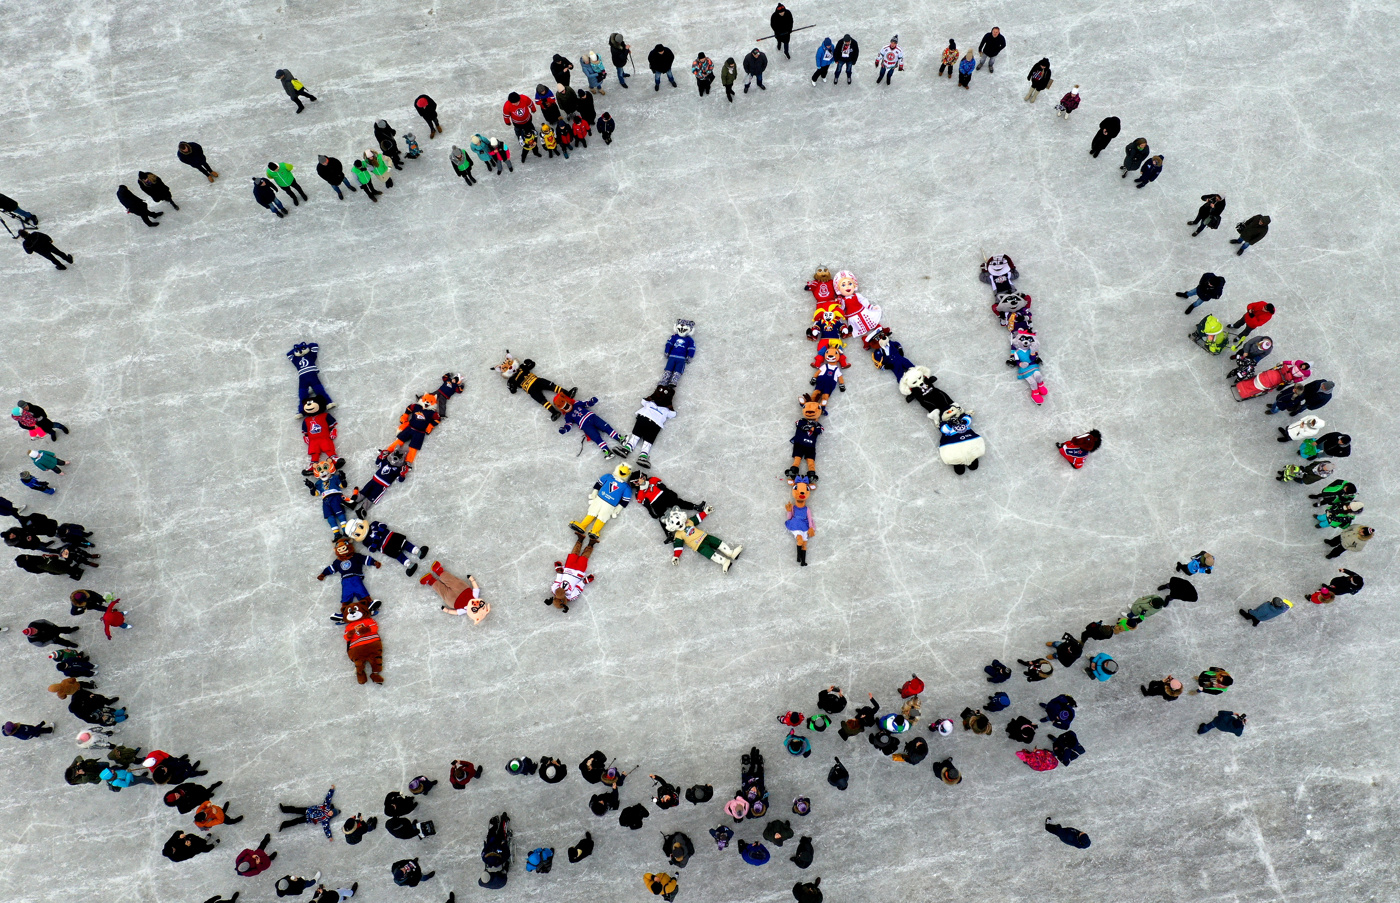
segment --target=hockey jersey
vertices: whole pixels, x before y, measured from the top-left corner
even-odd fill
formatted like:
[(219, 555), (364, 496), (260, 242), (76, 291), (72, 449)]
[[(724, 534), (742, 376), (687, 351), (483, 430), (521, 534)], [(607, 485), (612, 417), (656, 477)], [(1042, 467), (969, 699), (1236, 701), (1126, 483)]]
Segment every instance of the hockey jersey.
[(599, 479), (594, 488), (597, 493), (599, 499), (613, 506), (621, 505), (625, 507), (632, 497), (632, 491), (629, 485), (618, 480), (611, 474), (603, 474)]

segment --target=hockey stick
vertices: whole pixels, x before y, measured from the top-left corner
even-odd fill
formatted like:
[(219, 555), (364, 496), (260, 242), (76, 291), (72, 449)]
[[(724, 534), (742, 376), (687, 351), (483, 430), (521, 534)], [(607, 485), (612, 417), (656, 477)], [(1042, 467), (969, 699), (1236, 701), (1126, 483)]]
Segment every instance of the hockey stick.
[[(810, 25), (808, 26), (803, 26), (799, 28), (794, 28), (791, 33), (816, 27), (815, 25)], [(776, 37), (776, 33), (768, 36), (762, 37), (754, 40), (760, 41)]]

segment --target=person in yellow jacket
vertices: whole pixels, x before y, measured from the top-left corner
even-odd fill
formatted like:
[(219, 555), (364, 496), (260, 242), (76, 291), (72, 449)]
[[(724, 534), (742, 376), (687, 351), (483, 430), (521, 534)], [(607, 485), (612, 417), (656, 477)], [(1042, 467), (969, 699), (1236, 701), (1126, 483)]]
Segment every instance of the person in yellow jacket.
[(367, 167), (372, 175), (376, 179), (386, 188), (393, 186), (393, 179), (389, 169), (389, 163), (379, 152), (373, 149), (367, 149), (364, 153), (364, 159)]
[(547, 122), (541, 125), (540, 134), (540, 141), (551, 159), (559, 154), (557, 140), (554, 130)]
[(646, 873), (643, 877), (644, 885), (654, 895), (661, 896), (663, 900), (669, 901), (673, 900), (678, 890), (678, 883), (675, 878), (666, 873)]
[(266, 171), (266, 177), (270, 179), (277, 185), (292, 199), (294, 206), (299, 205), (297, 192), (303, 201), (308, 199), (304, 191), (295, 178), (292, 164), (285, 162), (281, 163), (269, 162)]

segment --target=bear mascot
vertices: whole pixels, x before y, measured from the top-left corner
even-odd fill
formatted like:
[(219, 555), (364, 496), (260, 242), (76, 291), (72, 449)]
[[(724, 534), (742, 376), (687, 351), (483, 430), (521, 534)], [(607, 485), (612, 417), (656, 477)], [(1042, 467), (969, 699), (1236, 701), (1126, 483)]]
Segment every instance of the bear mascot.
[[(369, 679), (378, 684), (384, 683), (381, 674), (383, 665), (382, 648), (377, 622), (371, 617), (368, 600), (355, 599), (341, 605), (341, 618), (344, 624), (344, 636), (348, 656), (355, 665), (357, 682), (363, 684)], [(365, 670), (368, 664), (370, 671), (368, 677)]]

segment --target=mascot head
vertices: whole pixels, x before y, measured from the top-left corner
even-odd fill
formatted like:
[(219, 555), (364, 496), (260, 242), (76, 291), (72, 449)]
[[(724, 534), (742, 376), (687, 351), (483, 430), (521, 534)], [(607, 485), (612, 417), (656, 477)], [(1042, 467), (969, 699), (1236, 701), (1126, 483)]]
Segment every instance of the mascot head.
[(798, 476), (791, 480), (792, 486), (792, 496), (795, 502), (799, 507), (805, 504), (811, 492), (811, 486), (806, 476)]
[(694, 326), (694, 321), (683, 319), (677, 319), (675, 326), (675, 330), (676, 334), (683, 337), (687, 337), (693, 334)]
[(853, 273), (843, 270), (836, 274), (834, 283), (837, 294), (844, 298), (849, 298), (855, 295), (858, 291), (858, 281)]
[(302, 409), (304, 416), (313, 416), (322, 413), (326, 411), (328, 402), (323, 397), (313, 394), (305, 399), (302, 403)]
[(810, 392), (803, 395), (800, 401), (802, 409), (802, 419), (810, 421), (818, 421), (822, 413), (822, 408), (821, 403), (812, 396)]
[(517, 360), (510, 356), (510, 352), (507, 350), (506, 355), (502, 362), (491, 369), (500, 373), (503, 378), (509, 379), (519, 370), (519, 364)]
[(369, 530), (368, 524), (364, 520), (354, 519), (347, 522), (344, 529), (347, 536), (358, 542), (363, 542), (367, 537)]
[(816, 269), (813, 276), (813, 281), (818, 282), (826, 282), (832, 280), (832, 275), (828, 267), (820, 264)]
[(671, 508), (666, 513), (662, 521), (664, 528), (673, 533), (682, 529), (686, 526), (688, 519), (684, 512), (677, 508)]
[(334, 551), (337, 559), (343, 561), (351, 559), (354, 554), (354, 545), (350, 540), (343, 538), (339, 538), (334, 541)]

